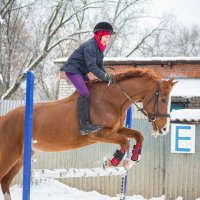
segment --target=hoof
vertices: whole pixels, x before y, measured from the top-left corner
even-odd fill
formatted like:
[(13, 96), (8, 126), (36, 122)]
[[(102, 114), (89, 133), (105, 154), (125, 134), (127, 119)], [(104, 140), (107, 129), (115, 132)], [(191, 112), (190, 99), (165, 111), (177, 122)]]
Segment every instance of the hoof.
[(137, 162), (139, 162), (141, 158), (141, 155), (139, 153), (138, 158), (136, 161)]
[(103, 166), (104, 169), (114, 167), (111, 162), (112, 161), (108, 159), (104, 161)]
[(124, 166), (125, 170), (128, 170), (133, 167), (133, 165), (137, 163), (139, 161), (134, 161), (128, 158), (126, 158), (123, 162), (123, 168)]
[(4, 196), (4, 200), (11, 200), (11, 198), (9, 194), (7, 193), (5, 193)]
[(135, 161), (130, 160), (132, 159), (127, 158), (123, 161), (123, 166), (125, 170), (128, 170), (133, 167), (133, 165), (137, 162)]

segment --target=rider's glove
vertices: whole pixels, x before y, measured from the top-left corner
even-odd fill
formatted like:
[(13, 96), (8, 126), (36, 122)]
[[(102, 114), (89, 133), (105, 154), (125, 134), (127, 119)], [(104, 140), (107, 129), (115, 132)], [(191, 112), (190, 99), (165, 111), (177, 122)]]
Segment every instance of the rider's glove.
[(113, 76), (111, 74), (105, 73), (104, 80), (109, 82), (110, 83), (114, 82), (113, 81)]

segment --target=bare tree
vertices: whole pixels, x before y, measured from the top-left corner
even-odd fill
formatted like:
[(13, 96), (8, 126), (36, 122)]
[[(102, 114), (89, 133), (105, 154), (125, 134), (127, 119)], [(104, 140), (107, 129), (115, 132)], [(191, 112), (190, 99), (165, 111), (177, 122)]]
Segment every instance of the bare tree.
[(5, 99), (11, 97), (11, 96), (19, 87), (23, 80), (25, 80), (27, 70), (35, 70), (36, 68), (43, 59), (56, 47), (61, 43), (64, 41), (73, 39), (73, 37), (81, 34), (90, 32), (90, 30), (83, 30), (71, 33), (72, 34), (68, 33), (66, 36), (55, 41), (54, 39), (56, 35), (61, 29), (61, 28), (70, 23), (71, 20), (79, 13), (92, 8), (98, 8), (100, 7), (96, 6), (93, 5), (97, 3), (102, 1), (99, 1), (89, 2), (80, 8), (71, 13), (71, 14), (67, 13), (68, 7), (71, 2), (61, 0), (56, 6), (53, 10), (47, 23), (45, 27), (44, 34), (45, 35), (44, 39), (42, 43), (42, 48), (40, 52), (35, 59), (33, 55), (31, 59), (29, 59), (30, 63), (26, 66), (24, 71), (19, 74), (16, 78), (14, 82), (8, 89), (1, 97), (1, 99)]
[[(176, 39), (173, 46), (176, 48), (176, 54), (183, 56), (199, 56), (200, 54), (200, 27), (196, 25), (195, 25), (190, 28), (186, 27), (179, 27), (178, 31), (177, 29), (177, 34), (173, 34), (176, 36)], [(171, 39), (170, 44), (173, 44)]]
[(141, 48), (141, 54), (144, 56), (173, 56), (199, 56), (200, 54), (200, 27), (196, 25), (190, 27), (186, 27), (182, 25), (175, 23), (174, 24), (170, 26), (167, 30), (163, 31), (160, 32), (160, 34), (156, 34), (151, 38), (151, 42), (147, 43), (143, 43), (142, 47)]
[[(165, 18), (161, 18), (159, 23), (154, 27), (147, 27), (143, 26), (143, 22), (151, 17), (145, 9), (146, 4), (151, 1), (147, 0), (116, 0), (112, 1), (105, 1), (104, 5), (102, 9), (102, 13), (99, 17), (99, 12), (96, 16), (94, 21), (97, 21), (100, 17), (111, 23), (116, 31), (116, 33), (111, 39), (111, 41), (106, 50), (105, 55), (108, 56), (123, 56), (127, 57), (137, 55), (143, 43), (148, 43), (151, 37), (152, 37), (156, 34), (158, 34), (167, 27), (169, 19)], [(109, 12), (108, 9), (106, 9), (109, 8)]]
[(3, 43), (2, 36), (2, 28), (4, 24), (4, 20), (9, 11), (11, 6), (12, 6), (15, 1), (16, 0), (10, 0), (7, 2), (0, 2), (0, 82), (1, 86), (0, 93), (2, 89), (3, 77), (3, 63), (2, 58), (3, 60), (2, 45), (2, 41)]
[[(4, 60), (8, 61), (4, 67), (8, 73), (3, 75), (4, 90), (0, 93), (1, 99), (7, 99), (16, 95), (17, 90), (20, 94), (23, 89), (22, 83), (25, 79), (27, 70), (34, 70), (36, 79), (36, 90), (38, 98), (42, 98), (39, 94), (44, 93), (43, 98), (50, 99), (56, 98), (56, 89), (57, 77), (53, 75), (59, 71), (53, 71), (53, 60), (58, 57), (63, 56), (68, 56), (86, 39), (90, 36), (92, 27), (99, 21), (107, 21), (112, 24), (117, 33), (112, 39), (106, 50), (105, 55), (112, 56), (133, 56), (142, 51), (144, 47), (151, 44), (151, 38), (160, 33), (164, 26), (161, 24), (155, 28), (149, 28), (142, 32), (138, 28), (142, 20), (148, 17), (144, 8), (146, 4), (149, 0), (74, 0), (66, 1), (62, 0), (56, 1), (42, 1), (45, 5), (37, 5), (42, 3), (36, 0), (31, 7), (26, 7), (29, 12), (25, 12), (23, 5), (19, 5), (11, 7), (10, 16), (14, 16), (8, 26), (9, 31), (11, 23), (18, 25), (11, 28), (16, 31), (9, 34), (5, 33), (8, 42), (8, 35), (12, 38), (10, 45), (11, 52), (4, 54)], [(18, 14), (14, 11), (16, 7), (23, 7)], [(19, 17), (21, 13), (24, 17)]]
[[(8, 89), (11, 82), (12, 71), (11, 68), (12, 65), (15, 65), (14, 73), (17, 73), (16, 67), (20, 57), (20, 53), (24, 53), (23, 48), (20, 49), (20, 43), (24, 42), (26, 39), (25, 40), (24, 23), (25, 22), (22, 18), (22, 15), (19, 13), (22, 11), (20, 11), (22, 7), (16, 7), (16, 5), (15, 1), (8, 1), (5, 5), (1, 7), (1, 14), (3, 19), (1, 24), (0, 31), (0, 41), (1, 39), (0, 48), (0, 65), (1, 85), (1, 89), (0, 94), (1, 94)], [(16, 49), (20, 50), (18, 54), (16, 57)]]
[(1, 19), (5, 19), (5, 18), (9, 11), (10, 12), (11, 10), (13, 9), (11, 9), (13, 5), (15, 2), (15, 0), (8, 0), (7, 2), (1, 1), (0, 4), (0, 13)]

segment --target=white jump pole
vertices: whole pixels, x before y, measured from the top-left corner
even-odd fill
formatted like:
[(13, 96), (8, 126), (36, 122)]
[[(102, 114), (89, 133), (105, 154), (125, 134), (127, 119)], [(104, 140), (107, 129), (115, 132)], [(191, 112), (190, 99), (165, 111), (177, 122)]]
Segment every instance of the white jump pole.
[(125, 167), (117, 167), (113, 168), (105, 168), (107, 169), (99, 168), (90, 168), (74, 169), (76, 168), (68, 169), (36, 169), (32, 171), (32, 180), (37, 180), (61, 178), (83, 177), (91, 177), (108, 176), (112, 176), (121, 175), (126, 173), (126, 170), (123, 168)]

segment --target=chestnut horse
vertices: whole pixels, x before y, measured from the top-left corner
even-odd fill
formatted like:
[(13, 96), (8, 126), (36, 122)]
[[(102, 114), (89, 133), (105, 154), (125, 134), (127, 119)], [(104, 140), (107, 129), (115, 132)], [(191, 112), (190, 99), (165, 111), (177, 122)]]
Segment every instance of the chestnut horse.
[[(33, 139), (38, 141), (33, 146), (33, 150), (39, 150), (49, 152), (56, 152), (74, 149), (99, 142), (119, 144), (122, 149), (117, 150), (113, 159), (106, 162), (106, 167), (113, 165), (118, 165), (124, 154), (129, 148), (128, 138), (137, 140), (134, 150), (133, 148), (132, 162), (137, 161), (144, 138), (140, 132), (135, 130), (129, 129), (124, 127), (124, 123), (126, 112), (132, 103), (140, 100), (143, 104), (142, 112), (149, 117), (149, 121), (151, 121), (153, 129), (157, 134), (162, 135), (168, 132), (169, 126), (170, 90), (175, 83), (172, 79), (167, 81), (160, 79), (162, 78), (153, 71), (148, 69), (140, 69), (134, 68), (114, 76), (114, 82), (108, 86), (106, 82), (95, 80), (87, 83), (90, 93), (90, 114), (92, 123), (101, 125), (103, 127), (100, 131), (83, 136), (80, 135), (79, 119), (77, 109), (77, 99), (79, 94), (75, 92), (68, 98), (47, 103), (38, 103), (34, 105), (33, 118)], [(25, 107), (21, 106), (0, 117), (0, 181), (5, 200), (11, 199), (9, 190), (9, 186), (13, 178), (19, 171), (22, 167), (23, 161), (24, 123), (24, 119)], [(124, 162), (124, 167), (129, 168), (129, 163)]]

